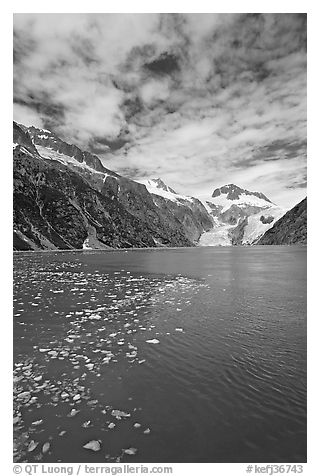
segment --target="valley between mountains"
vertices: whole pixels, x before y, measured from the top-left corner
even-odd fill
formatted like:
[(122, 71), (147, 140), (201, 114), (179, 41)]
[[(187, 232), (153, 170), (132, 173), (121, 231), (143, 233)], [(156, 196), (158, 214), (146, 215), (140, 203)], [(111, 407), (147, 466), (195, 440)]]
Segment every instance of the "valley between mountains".
[(211, 196), (203, 199), (179, 194), (159, 178), (137, 181), (122, 176), (104, 167), (98, 157), (62, 140), (50, 131), (13, 123), (13, 169), (14, 201), (13, 246), (15, 251), (40, 250), (96, 249), (164, 247), (221, 246), (263, 244), (306, 244), (307, 230), (306, 198), (291, 210), (281, 208), (260, 192), (246, 190), (233, 184), (228, 184), (214, 190)]

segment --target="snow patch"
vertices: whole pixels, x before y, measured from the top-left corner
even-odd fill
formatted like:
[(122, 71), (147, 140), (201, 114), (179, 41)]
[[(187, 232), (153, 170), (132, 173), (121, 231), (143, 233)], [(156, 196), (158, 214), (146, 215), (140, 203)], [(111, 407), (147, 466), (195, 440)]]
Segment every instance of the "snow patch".
[(84, 162), (80, 162), (76, 160), (74, 156), (71, 157), (62, 153), (58, 152), (54, 150), (50, 147), (46, 147), (37, 145), (38, 153), (44, 158), (57, 161), (65, 165), (72, 166), (83, 169), (95, 174), (99, 174), (104, 176), (108, 175), (103, 172), (100, 172), (94, 169), (89, 166)]
[(261, 198), (257, 197), (253, 195), (248, 195), (242, 192), (239, 199), (233, 200), (227, 198), (226, 194), (223, 194), (217, 197), (211, 197), (207, 199), (208, 202), (223, 207), (221, 213), (226, 212), (232, 205), (236, 205), (239, 207), (243, 208), (247, 206), (253, 206), (263, 208), (269, 208), (273, 205)]
[(180, 200), (191, 202), (192, 203), (193, 202), (193, 198), (191, 197), (182, 195), (165, 190), (159, 187), (159, 186), (155, 180), (150, 179), (148, 180), (144, 180), (136, 181), (146, 186), (147, 189), (151, 194), (160, 196), (167, 199), (172, 201), (179, 205), (183, 205)]
[(89, 244), (90, 239), (88, 238), (90, 237), (86, 238), (83, 244), (83, 250), (92, 250), (92, 248)]
[[(274, 206), (276, 207), (270, 207), (269, 209), (250, 216), (248, 219), (248, 223), (244, 230), (244, 234), (242, 242), (244, 244), (251, 244), (265, 233), (269, 229), (288, 211), (280, 207)], [(274, 218), (272, 222), (268, 223), (263, 223), (261, 220), (261, 216), (268, 217), (272, 216)]]

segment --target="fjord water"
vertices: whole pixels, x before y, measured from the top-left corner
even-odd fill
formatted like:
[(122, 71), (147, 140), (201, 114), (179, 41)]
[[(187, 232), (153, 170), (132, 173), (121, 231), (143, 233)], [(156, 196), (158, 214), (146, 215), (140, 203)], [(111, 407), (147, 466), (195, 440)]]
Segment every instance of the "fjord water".
[[(14, 366), (15, 461), (79, 462), (306, 462), (306, 247), (257, 246), (253, 247), (204, 248), (155, 250), (16, 253), (14, 257)], [(95, 452), (82, 447), (91, 440), (100, 441), (101, 449)]]

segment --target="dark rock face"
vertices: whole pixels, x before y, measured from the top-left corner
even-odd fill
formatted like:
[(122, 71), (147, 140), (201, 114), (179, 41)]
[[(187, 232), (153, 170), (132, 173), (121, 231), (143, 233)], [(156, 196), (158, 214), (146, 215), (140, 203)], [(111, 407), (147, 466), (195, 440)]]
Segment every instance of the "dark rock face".
[(172, 220), (176, 220), (181, 223), (185, 234), (190, 241), (194, 243), (198, 241), (202, 233), (211, 229), (212, 227), (212, 221), (205, 208), (201, 202), (195, 198), (191, 202), (183, 199), (177, 199), (179, 203), (174, 202), (161, 196), (152, 194), (153, 200), (159, 208), (165, 211), (168, 215), (172, 217)]
[(154, 242), (141, 223), (128, 213), (118, 201), (112, 201), (90, 187), (87, 182), (61, 164), (48, 164), (37, 158), (28, 156), (20, 151), (16, 151), (14, 155), (14, 228), (16, 239), (15, 245), (16, 249), (21, 249), (21, 240), (32, 249), (81, 249), (90, 229), (94, 228), (97, 240), (108, 247), (154, 246)]
[(28, 151), (33, 154), (37, 155), (37, 151), (31, 138), (27, 131), (23, 130), (17, 123), (13, 122), (13, 143), (17, 144), (21, 147), (23, 147)]
[(234, 225), (238, 222), (239, 219), (243, 219), (247, 217), (255, 214), (261, 211), (261, 207), (251, 206), (247, 205), (246, 207), (240, 207), (236, 205), (232, 205), (226, 212), (222, 213), (220, 213), (219, 217), (222, 222), (227, 224)]
[(141, 222), (147, 231), (148, 229), (159, 245), (172, 246), (190, 246), (193, 244), (186, 235), (182, 224), (168, 207), (158, 207), (154, 201), (154, 196), (149, 193), (145, 185), (138, 183), (123, 177), (116, 178), (108, 176), (105, 181), (101, 193), (106, 196), (110, 197), (112, 200), (116, 199), (133, 215)]
[(213, 216), (220, 216), (221, 212), (221, 211), (223, 208), (223, 207), (212, 203), (208, 201), (206, 201), (206, 203), (209, 207), (211, 209), (210, 214)]
[(165, 191), (170, 192), (174, 194), (176, 194), (176, 193), (172, 188), (168, 186), (159, 178), (158, 179), (154, 179), (154, 182), (157, 184), (158, 188), (159, 188)]
[(262, 215), (260, 218), (260, 220), (263, 224), (267, 224), (272, 223), (273, 220), (274, 222), (274, 217), (272, 216), (266, 216)]
[[(180, 213), (166, 204), (162, 207), (155, 203), (145, 186), (123, 177), (105, 168), (97, 157), (82, 151), (76, 147), (65, 143), (51, 133), (32, 128), (32, 140), (26, 127), (15, 125), (15, 142), (22, 145), (14, 148), (14, 250), (60, 249), (83, 249), (84, 243), (93, 248), (151, 247), (160, 246), (193, 246), (192, 241), (199, 236), (206, 219), (211, 223), (209, 216), (203, 218), (200, 212), (190, 210)], [(74, 158), (80, 163), (85, 162), (93, 171), (85, 167), (79, 168), (41, 157), (34, 143), (47, 147)], [(199, 202), (205, 213), (204, 206)]]
[(259, 245), (279, 245), (302, 244), (307, 244), (307, 198), (305, 198), (276, 222), (273, 227), (268, 230), (257, 243)]
[(245, 228), (248, 224), (248, 217), (246, 217), (241, 220), (240, 220), (238, 225), (235, 227), (230, 229), (229, 234), (230, 239), (232, 245), (242, 245), (242, 244)]
[(272, 203), (263, 193), (259, 192), (251, 192), (245, 189), (243, 189), (233, 184), (229, 184), (222, 187), (215, 189), (212, 195), (213, 198), (216, 197), (220, 196), (222, 194), (226, 194), (226, 198), (230, 200), (235, 200), (239, 199), (241, 194), (244, 193), (247, 195), (252, 195)]

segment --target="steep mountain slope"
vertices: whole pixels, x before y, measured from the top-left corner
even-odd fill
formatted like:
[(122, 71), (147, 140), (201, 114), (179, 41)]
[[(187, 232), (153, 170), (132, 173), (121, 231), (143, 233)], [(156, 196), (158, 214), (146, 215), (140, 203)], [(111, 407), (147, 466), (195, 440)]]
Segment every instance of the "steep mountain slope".
[[(211, 218), (203, 207), (200, 201), (191, 198), (180, 205), (190, 205), (186, 208), (182, 207), (177, 209), (172, 202), (154, 200), (154, 196), (150, 197), (145, 185), (126, 178), (104, 167), (97, 156), (81, 150), (77, 147), (66, 143), (52, 133), (31, 127), (27, 129), (36, 145), (39, 152), (43, 157), (62, 161), (85, 177), (91, 185), (105, 195), (119, 200), (126, 209), (149, 227), (151, 222), (157, 229), (167, 227), (169, 222), (169, 229), (173, 227), (186, 238), (189, 244), (196, 242), (203, 231), (210, 229), (212, 225)], [(154, 185), (158, 188), (171, 194), (175, 192), (158, 178)], [(158, 245), (168, 245), (167, 240), (162, 240), (159, 236), (154, 238)]]
[(84, 245), (96, 248), (140, 246), (155, 246), (151, 235), (140, 222), (127, 212), (120, 203), (104, 196), (92, 188), (80, 175), (68, 170), (66, 166), (58, 163), (47, 163), (41, 158), (16, 148), (14, 154), (14, 249), (82, 249)]
[(307, 198), (303, 199), (303, 200), (290, 210), (275, 223), (273, 227), (268, 230), (257, 243), (260, 245), (278, 245), (301, 244), (307, 244)]
[(203, 246), (215, 246), (219, 245), (223, 246), (245, 244), (251, 244), (265, 233), (286, 211), (273, 203), (261, 192), (252, 192), (241, 188), (233, 184), (228, 184), (217, 189), (213, 192), (211, 197), (207, 198), (204, 202), (214, 221), (214, 228), (210, 231), (202, 235), (199, 244)]
[(193, 242), (198, 241), (202, 233), (212, 229), (213, 223), (212, 219), (203, 204), (197, 198), (178, 194), (171, 188), (166, 185), (160, 178), (157, 179), (141, 180), (140, 183), (144, 184), (153, 198), (153, 202), (161, 209), (166, 210), (166, 213), (171, 214), (182, 223), (186, 236)]
[[(55, 249), (120, 247), (173, 246), (192, 246), (192, 236), (196, 236), (197, 232), (192, 235), (185, 224), (184, 214), (180, 217), (166, 204), (162, 207), (154, 202), (154, 198), (144, 185), (121, 176), (105, 168), (97, 157), (63, 141), (49, 131), (14, 124), (14, 249)], [(200, 227), (199, 235), (202, 231), (201, 224), (195, 224)]]

